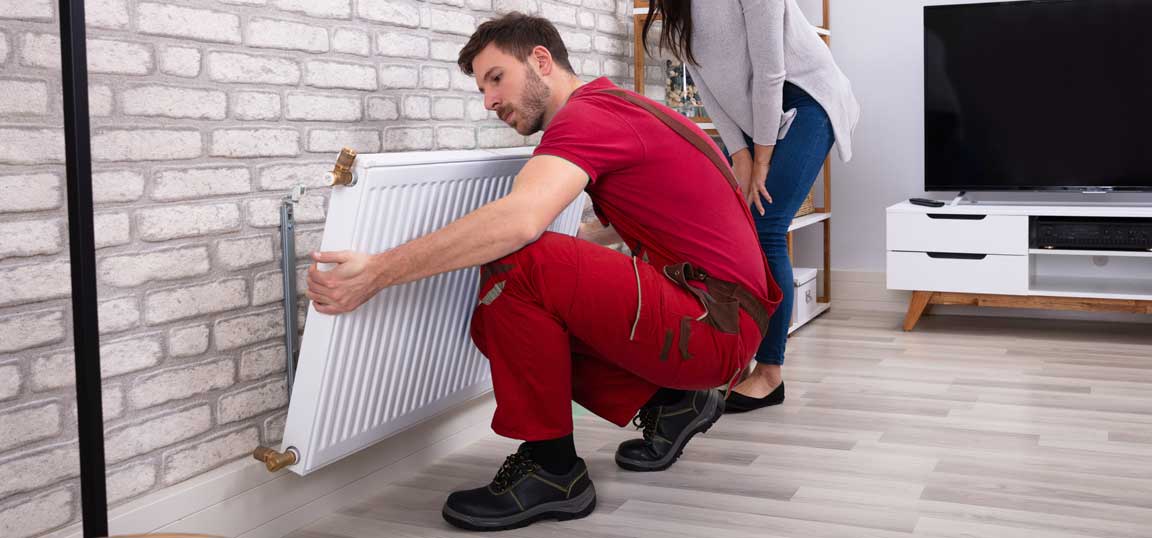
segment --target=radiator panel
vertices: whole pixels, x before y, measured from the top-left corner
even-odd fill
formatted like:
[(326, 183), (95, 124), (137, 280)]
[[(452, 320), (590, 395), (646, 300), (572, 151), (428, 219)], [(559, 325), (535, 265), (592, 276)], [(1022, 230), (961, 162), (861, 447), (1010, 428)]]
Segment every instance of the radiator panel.
[[(309, 305), (282, 448), (294, 447), (300, 454), (300, 462), (289, 468), (303, 476), (491, 389), (488, 363), (472, 343), (468, 331), (479, 283), (476, 268), (449, 273), (385, 290), (353, 312), (336, 316), (321, 314)], [(356, 182), (352, 187), (333, 188), (321, 249), (379, 252), (428, 233), (507, 193), (517, 172), (528, 159), (527, 149), (492, 151), (432, 152), (359, 156), (355, 168)], [(549, 227), (552, 231), (576, 235), (586, 199), (582, 195)]]

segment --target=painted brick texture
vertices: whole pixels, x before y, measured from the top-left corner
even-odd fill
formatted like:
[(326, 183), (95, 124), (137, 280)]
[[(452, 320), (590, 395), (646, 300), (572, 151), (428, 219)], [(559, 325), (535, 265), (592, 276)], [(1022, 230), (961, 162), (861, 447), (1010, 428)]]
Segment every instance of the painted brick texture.
[[(456, 54), (479, 22), (516, 9), (551, 17), (569, 41), (574, 66), (585, 80), (607, 73), (621, 86), (630, 87), (630, 0), (91, 0), (87, 1), (94, 200), (96, 204), (97, 273), (110, 501), (114, 506), (189, 479), (243, 456), (257, 443), (274, 443), (282, 436), (286, 406), (278, 217), (279, 198), (296, 183), (310, 188), (297, 210), (298, 280), (307, 266), (304, 255), (319, 244), (328, 198), (323, 177), (341, 146), (364, 152), (418, 151), (519, 146), (539, 139), (520, 137), (484, 109), (473, 80), (456, 69)], [(72, 348), (58, 2), (46, 0), (0, 0), (0, 432), (0, 536), (22, 538), (48, 533), (78, 521), (80, 497), (75, 456), (75, 396)]]

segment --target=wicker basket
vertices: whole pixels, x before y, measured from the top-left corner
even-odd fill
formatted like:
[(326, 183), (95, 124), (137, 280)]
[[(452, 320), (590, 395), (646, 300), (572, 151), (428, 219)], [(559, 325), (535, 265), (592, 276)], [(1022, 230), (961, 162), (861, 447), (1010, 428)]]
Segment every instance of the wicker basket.
[(804, 200), (798, 211), (797, 211), (794, 218), (797, 218), (814, 213), (816, 209), (814, 202), (814, 191), (810, 191)]

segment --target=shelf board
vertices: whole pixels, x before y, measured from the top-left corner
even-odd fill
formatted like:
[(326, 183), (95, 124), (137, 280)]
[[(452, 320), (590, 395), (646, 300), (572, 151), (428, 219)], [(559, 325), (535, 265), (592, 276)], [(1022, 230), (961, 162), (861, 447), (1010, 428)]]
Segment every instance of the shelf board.
[(1070, 250), (1048, 249), (1029, 249), (1029, 254), (1037, 255), (1070, 256), (1099, 256), (1122, 257), (1145, 257), (1152, 258), (1152, 251), (1110, 251), (1088, 250)]
[(790, 232), (821, 222), (831, 219), (831, 213), (813, 213), (808, 215), (794, 219), (788, 230)]
[(1037, 275), (1033, 278), (1029, 291), (1029, 295), (1041, 296), (1139, 300), (1152, 300), (1152, 279), (1111, 278)]
[(832, 303), (818, 302), (815, 310), (810, 318), (806, 320), (802, 320), (792, 325), (789, 329), (789, 335), (818, 317), (829, 310)]

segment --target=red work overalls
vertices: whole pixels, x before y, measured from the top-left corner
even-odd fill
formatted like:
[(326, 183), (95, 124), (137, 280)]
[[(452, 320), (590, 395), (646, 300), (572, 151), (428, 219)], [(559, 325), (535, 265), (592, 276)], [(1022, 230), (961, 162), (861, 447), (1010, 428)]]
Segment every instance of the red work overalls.
[[(653, 265), (586, 241), (559, 234), (545, 233), (535, 242), (517, 252), (481, 267), (480, 301), (472, 317), (471, 338), (490, 362), (497, 406), (491, 427), (500, 435), (528, 441), (557, 438), (573, 432), (571, 401), (622, 427), (659, 388), (704, 389), (732, 383), (759, 346), (764, 325), (780, 299), (779, 289), (768, 275), (771, 296), (751, 308), (728, 309), (727, 321), (717, 322), (719, 312), (709, 312), (710, 295), (690, 292), (671, 264), (670, 255), (660, 251), (649, 237), (645, 249), (651, 252)], [(625, 222), (616, 222), (619, 233), (633, 245), (641, 230), (628, 230)], [(703, 141), (676, 130), (702, 151), (714, 153)], [(729, 169), (718, 162), (718, 167), (741, 196)], [(623, 92), (611, 93), (646, 108)], [(648, 109), (672, 127), (658, 110)]]

